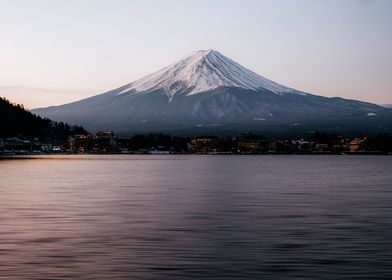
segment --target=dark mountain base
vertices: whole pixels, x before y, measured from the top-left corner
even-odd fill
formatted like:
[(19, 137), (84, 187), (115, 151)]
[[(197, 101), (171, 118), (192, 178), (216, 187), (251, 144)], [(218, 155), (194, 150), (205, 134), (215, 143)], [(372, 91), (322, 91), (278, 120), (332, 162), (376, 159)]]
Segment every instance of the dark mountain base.
[(239, 133), (255, 132), (273, 136), (297, 136), (306, 135), (315, 131), (322, 131), (340, 133), (350, 136), (365, 133), (389, 133), (392, 129), (392, 110), (369, 103), (339, 98), (329, 98), (307, 94), (278, 94), (267, 91), (257, 91), (223, 87), (212, 91), (189, 96), (185, 94), (179, 95), (170, 101), (163, 91), (158, 91), (146, 94), (117, 95), (111, 92), (66, 105), (34, 110), (38, 114), (49, 117), (55, 120), (63, 120), (73, 124), (82, 125), (93, 132), (101, 130), (113, 131), (120, 135), (130, 135), (138, 133), (160, 132), (178, 135), (198, 135), (202, 134), (221, 135), (235, 135)]

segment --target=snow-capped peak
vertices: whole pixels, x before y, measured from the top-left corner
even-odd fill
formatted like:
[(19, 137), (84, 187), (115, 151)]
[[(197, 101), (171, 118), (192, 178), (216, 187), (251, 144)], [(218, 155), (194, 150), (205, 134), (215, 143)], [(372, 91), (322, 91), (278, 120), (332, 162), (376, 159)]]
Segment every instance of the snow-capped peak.
[(265, 89), (278, 94), (295, 90), (276, 83), (265, 78), (251, 71), (216, 51), (210, 49), (196, 51), (185, 57), (179, 61), (129, 84), (123, 88), (118, 94), (149, 92), (161, 89), (165, 90), (166, 94), (171, 98), (177, 93), (185, 93), (190, 95), (208, 91), (224, 86), (229, 87), (235, 87), (254, 90)]

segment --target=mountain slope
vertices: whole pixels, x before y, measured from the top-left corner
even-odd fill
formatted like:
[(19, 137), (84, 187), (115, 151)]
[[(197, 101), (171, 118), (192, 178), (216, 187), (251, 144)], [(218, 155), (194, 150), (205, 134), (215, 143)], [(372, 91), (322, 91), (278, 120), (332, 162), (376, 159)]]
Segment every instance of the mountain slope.
[(265, 89), (276, 93), (289, 92), (294, 90), (271, 81), (247, 69), (216, 51), (210, 50), (197, 51), (177, 62), (127, 85), (118, 94), (133, 94), (139, 92), (151, 92), (156, 90), (163, 89), (170, 99), (177, 94), (183, 93), (189, 95), (212, 90), (221, 87), (233, 87), (256, 90), (261, 89)]
[(369, 103), (339, 98), (328, 98), (305, 93), (273, 82), (247, 69), (216, 51), (208, 50), (195, 52), (181, 60), (158, 71), (124, 86), (100, 95), (65, 105), (34, 110), (38, 114), (82, 125), (94, 131), (103, 129), (125, 134), (138, 132), (179, 131), (199, 131), (206, 130), (216, 132), (230, 131), (231, 132), (289, 128), (293, 126), (309, 129), (317, 128), (318, 124), (338, 130), (344, 128), (350, 129), (355, 127), (367, 129), (385, 130), (392, 119), (391, 110)]

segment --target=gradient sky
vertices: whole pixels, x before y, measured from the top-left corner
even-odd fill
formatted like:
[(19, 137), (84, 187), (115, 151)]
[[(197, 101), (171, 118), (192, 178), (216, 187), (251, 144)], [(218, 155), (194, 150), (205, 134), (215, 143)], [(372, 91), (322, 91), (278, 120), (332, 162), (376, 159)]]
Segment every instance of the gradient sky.
[(337, 96), (379, 103), (392, 103), (392, 1), (372, 0), (274, 0), (268, 1), (252, 0), (118, 0), (0, 0), (0, 95), (31, 108), (61, 104), (104, 92), (130, 82), (177, 60), (195, 50), (212, 48), (231, 58), (246, 67), (272, 80), (297, 89), (324, 96)]

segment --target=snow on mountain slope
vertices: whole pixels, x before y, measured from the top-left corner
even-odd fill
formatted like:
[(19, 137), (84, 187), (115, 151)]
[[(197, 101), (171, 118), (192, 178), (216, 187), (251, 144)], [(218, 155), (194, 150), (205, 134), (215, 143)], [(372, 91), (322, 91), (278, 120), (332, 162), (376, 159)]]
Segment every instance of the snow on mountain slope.
[(276, 83), (265, 78), (251, 71), (216, 51), (211, 49), (196, 51), (181, 60), (158, 71), (133, 82), (122, 88), (118, 95), (127, 93), (132, 94), (144, 92), (149, 92), (161, 89), (164, 89), (170, 100), (176, 93), (184, 93), (187, 95), (191, 95), (212, 90), (222, 86), (256, 90), (264, 89), (279, 94), (290, 92), (300, 92)]

